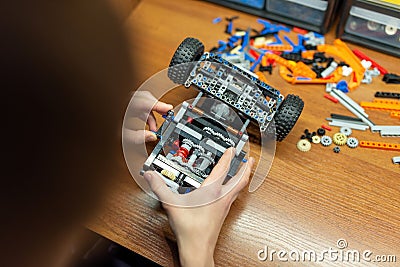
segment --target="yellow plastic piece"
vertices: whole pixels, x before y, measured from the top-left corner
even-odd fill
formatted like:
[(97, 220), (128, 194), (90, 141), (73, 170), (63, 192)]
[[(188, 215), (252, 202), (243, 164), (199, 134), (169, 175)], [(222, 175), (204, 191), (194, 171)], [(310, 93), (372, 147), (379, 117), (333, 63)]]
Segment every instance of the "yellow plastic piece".
[(326, 44), (317, 46), (317, 50), (321, 52), (325, 52), (336, 56), (340, 58), (350, 66), (353, 70), (349, 84), (348, 82), (348, 87), (351, 91), (360, 85), (364, 75), (365, 70), (358, 58), (344, 42), (337, 38), (333, 43), (335, 45), (330, 45)]
[(230, 54), (240, 54), (239, 50), (243, 47), (240, 45), (239, 45), (237, 46), (230, 51)]
[(360, 141), (359, 146), (362, 147), (367, 148), (371, 148), (387, 150), (400, 151), (400, 144), (388, 143), (383, 142), (367, 141)]
[(341, 146), (345, 144), (346, 144), (347, 138), (347, 136), (342, 133), (335, 133), (332, 138), (334, 143), (337, 145)]
[(175, 174), (172, 172), (168, 170), (164, 169), (161, 171), (161, 174), (165, 176), (171, 180), (174, 181), (176, 178)]
[(360, 102), (360, 106), (366, 109), (373, 110), (392, 111), (400, 111), (400, 105), (398, 104), (389, 104), (373, 102)]

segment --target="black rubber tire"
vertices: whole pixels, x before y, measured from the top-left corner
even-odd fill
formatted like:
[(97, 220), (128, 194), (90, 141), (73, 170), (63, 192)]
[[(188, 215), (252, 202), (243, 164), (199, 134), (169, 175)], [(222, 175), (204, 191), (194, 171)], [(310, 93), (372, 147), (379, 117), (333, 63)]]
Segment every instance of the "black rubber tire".
[(168, 76), (174, 83), (181, 84), (185, 83), (189, 75), (190, 70), (192, 65), (190, 64), (183, 64), (185, 63), (189, 63), (194, 61), (198, 61), (204, 52), (204, 45), (198, 39), (189, 37), (184, 39), (175, 52), (170, 62), (168, 72)]
[(292, 129), (300, 116), (304, 106), (304, 102), (299, 96), (295, 95), (289, 94), (284, 100), (277, 113), (274, 118), (275, 122), (276, 130), (276, 141), (283, 141)]

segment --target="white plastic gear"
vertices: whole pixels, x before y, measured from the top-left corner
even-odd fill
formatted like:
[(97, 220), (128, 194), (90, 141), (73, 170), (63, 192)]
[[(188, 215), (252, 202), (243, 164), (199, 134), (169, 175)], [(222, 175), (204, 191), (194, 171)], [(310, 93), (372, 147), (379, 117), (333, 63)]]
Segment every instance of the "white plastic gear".
[(351, 128), (347, 127), (341, 127), (340, 129), (340, 133), (345, 134), (343, 135), (349, 136), (353, 133), (352, 132)]
[(358, 139), (354, 137), (350, 137), (348, 138), (346, 143), (348, 147), (353, 148), (354, 148), (358, 147), (359, 143)]
[(321, 138), (320, 137), (316, 135), (317, 136), (313, 136), (312, 138), (312, 142), (316, 144), (320, 143), (321, 142)]
[(322, 136), (320, 141), (323, 146), (330, 146), (332, 143), (332, 138), (329, 136), (326, 135)]
[(311, 148), (311, 144), (308, 140), (304, 139), (302, 139), (298, 141), (297, 146), (298, 149), (303, 152), (308, 152)]
[(347, 140), (347, 136), (345, 134), (341, 133), (335, 133), (333, 136), (333, 142), (337, 145), (341, 146), (345, 144), (346, 144)]

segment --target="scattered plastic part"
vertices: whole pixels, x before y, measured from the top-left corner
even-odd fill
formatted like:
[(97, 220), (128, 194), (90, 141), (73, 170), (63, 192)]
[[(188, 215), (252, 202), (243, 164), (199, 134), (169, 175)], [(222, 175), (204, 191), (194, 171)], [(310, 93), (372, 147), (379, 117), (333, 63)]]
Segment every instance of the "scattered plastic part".
[(306, 152), (310, 151), (311, 147), (311, 143), (307, 140), (306, 139), (302, 139), (298, 141), (297, 146), (298, 150), (303, 151), (301, 152)]
[(326, 130), (331, 131), (332, 130), (329, 126), (325, 125), (321, 125), (321, 129), (322, 128)]
[(359, 118), (364, 122), (370, 127), (374, 126), (375, 125), (372, 121), (368, 119), (368, 114), (365, 113), (363, 108), (355, 102), (349, 97), (345, 94), (339, 90), (335, 89), (333, 89), (330, 94), (339, 100), (340, 103), (344, 106), (351, 112)]
[(328, 94), (324, 94), (324, 97), (330, 100), (335, 103), (338, 103), (339, 100), (332, 96)]
[(364, 69), (368, 70), (372, 65), (372, 62), (364, 59), (362, 61), (361, 59), (361, 64), (364, 68)]
[(264, 55), (268, 58), (266, 59), (271, 59), (289, 69), (291, 72), (293, 76), (300, 76), (310, 78), (316, 78), (316, 73), (312, 71), (309, 67), (302, 62), (297, 62), (289, 61), (275, 54), (268, 53), (268, 54)]
[(376, 68), (374, 68), (372, 69), (366, 70), (365, 74), (369, 75), (373, 77), (376, 77), (380, 75), (380, 71)]
[(368, 129), (369, 127), (368, 125), (362, 122), (361, 123), (357, 122), (351, 122), (351, 121), (336, 119), (328, 118), (326, 119), (330, 121), (329, 124), (331, 126), (342, 127), (346, 127), (357, 130), (360, 130), (364, 131)]
[(328, 77), (330, 75), (337, 69), (338, 65), (335, 61), (331, 62), (327, 68), (321, 72), (321, 77), (324, 78)]
[(343, 115), (332, 113), (331, 114), (331, 118), (336, 119), (351, 121), (358, 122), (362, 122), (362, 120), (358, 118), (354, 117), (350, 117), (350, 116)]
[(326, 92), (329, 93), (333, 90), (332, 89), (336, 88), (336, 83), (327, 83), (326, 86)]
[(340, 152), (340, 147), (336, 146), (333, 148), (333, 152), (338, 153)]
[(284, 39), (293, 47), (292, 51), (295, 53), (301, 52), (301, 51), (305, 50), (305, 47), (303, 45), (304, 38), (303, 37), (301, 34), (298, 34), (298, 43), (297, 45), (293, 43), (291, 39), (287, 36), (284, 36)]
[(173, 172), (166, 169), (162, 169), (164, 170), (161, 170), (161, 174), (173, 181), (176, 180), (176, 177), (174, 173)]
[(400, 112), (398, 112), (392, 111), (390, 114), (391, 117), (394, 118), (399, 118), (400, 120)]
[(396, 100), (388, 100), (384, 99), (386, 100), (380, 99), (374, 99), (373, 102), (375, 103), (386, 104), (391, 105), (395, 105), (400, 106), (400, 101)]
[(349, 92), (348, 87), (348, 85), (346, 81), (342, 80), (337, 83), (335, 88), (345, 93)]
[(308, 31), (304, 29), (297, 27), (293, 27), (292, 30), (294, 32), (305, 35), (306, 33), (307, 35)]
[(398, 157), (393, 157), (392, 160), (394, 164), (400, 164), (400, 156), (396, 156)]
[(366, 109), (373, 110), (392, 111), (400, 111), (400, 105), (396, 103), (384, 102), (366, 102), (362, 101), (361, 103), (360, 101), (360, 106)]
[(391, 126), (380, 125), (376, 125), (376, 126), (371, 127), (371, 131), (374, 132), (380, 132), (380, 135), (383, 137), (396, 137), (400, 136), (400, 126), (395, 125)]
[(376, 92), (375, 95), (375, 97), (380, 98), (387, 98), (400, 99), (400, 93), (388, 92)]
[(259, 80), (263, 82), (268, 84), (269, 83), (267, 79), (264, 74), (260, 71), (258, 71), (254, 73), (258, 76), (258, 78)]
[(320, 144), (321, 138), (319, 136), (316, 135), (312, 137), (312, 143), (318, 144), (319, 142)]
[(373, 60), (366, 55), (364, 53), (357, 49), (352, 49), (353, 52), (358, 58), (366, 60), (371, 62), (372, 63), (372, 67), (376, 67), (380, 72), (383, 75), (387, 74), (388, 72), (387, 70), (383, 68), (383, 67)]
[(213, 19), (212, 23), (215, 24), (216, 24), (222, 21), (222, 18), (221, 17), (217, 17)]
[(400, 84), (400, 75), (395, 74), (391, 73), (386, 73), (388, 74), (385, 74), (382, 80), (383, 81), (386, 83), (399, 84)]
[(345, 134), (341, 133), (335, 133), (332, 138), (334, 143), (337, 145), (341, 146), (345, 144), (346, 144), (347, 140), (347, 136)]
[(351, 76), (351, 80), (349, 84), (349, 89), (352, 90), (359, 86), (364, 76), (365, 69), (364, 69), (359, 60), (345, 43), (339, 39), (336, 39), (333, 43), (335, 45), (318, 45), (317, 47), (318, 51), (328, 53), (336, 56), (340, 58), (350, 66), (353, 70)]
[(325, 135), (325, 131), (326, 133), (325, 129), (321, 128), (318, 128), (317, 133), (320, 137), (321, 136)]
[(320, 143), (324, 146), (330, 146), (332, 143), (332, 138), (328, 136), (325, 135), (321, 137)]
[(348, 147), (353, 148), (354, 148), (358, 147), (359, 143), (358, 139), (354, 137), (350, 137), (348, 138), (346, 143)]
[[(341, 72), (341, 68), (337, 68), (332, 75), (331, 75), (326, 78), (313, 78), (301, 76), (297, 76), (293, 73), (285, 66), (280, 66), (279, 73), (282, 78), (288, 82), (292, 84), (320, 84), (335, 83), (339, 81), (342, 77)], [(310, 71), (312, 71), (315, 75), (315, 72), (310, 69)]]
[(282, 30), (286, 32), (290, 32), (290, 28), (286, 27), (282, 25), (280, 25), (274, 24), (268, 21), (261, 19), (257, 19), (257, 22), (261, 24), (263, 24), (264, 28), (260, 33), (261, 34), (265, 34), (278, 32)]
[(347, 136), (347, 137), (351, 135), (352, 133), (352, 132), (351, 128), (347, 127), (341, 127), (340, 129), (340, 133), (341, 133)]
[(369, 141), (360, 141), (359, 146), (365, 148), (369, 148), (387, 150), (400, 151), (400, 144), (390, 143), (381, 142)]
[(342, 75), (345, 77), (347, 77), (351, 75), (353, 71), (354, 70), (350, 67), (346, 66), (342, 66)]

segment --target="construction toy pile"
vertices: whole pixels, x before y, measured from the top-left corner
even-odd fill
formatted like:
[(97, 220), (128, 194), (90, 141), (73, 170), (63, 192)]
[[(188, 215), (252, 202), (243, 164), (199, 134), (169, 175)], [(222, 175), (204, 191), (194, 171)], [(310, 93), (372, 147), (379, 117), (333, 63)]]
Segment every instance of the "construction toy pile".
[[(328, 118), (329, 126), (323, 125), (315, 132), (310, 133), (307, 128), (296, 146), (299, 150), (305, 152), (310, 151), (312, 143), (329, 146), (334, 143), (333, 153), (340, 153), (340, 146), (346, 145), (351, 148), (362, 147), (400, 151), (400, 144), (366, 141), (359, 141), (354, 137), (350, 137), (352, 130), (365, 130), (369, 129), (373, 132), (379, 132), (382, 137), (390, 136), (400, 137), (400, 125), (377, 125), (369, 119), (365, 110), (379, 110), (389, 112), (391, 117), (400, 119), (400, 94), (389, 92), (376, 92), (374, 101), (357, 103), (345, 94), (355, 89), (361, 84), (368, 84), (372, 82), (373, 78), (382, 75), (385, 83), (400, 84), (400, 75), (390, 73), (377, 63), (359, 50), (351, 50), (344, 42), (339, 39), (334, 40), (333, 44), (325, 44), (325, 39), (323, 35), (294, 27), (290, 28), (283, 25), (277, 25), (263, 19), (257, 19), (257, 28), (249, 27), (247, 29), (235, 28), (234, 24), (240, 18), (236, 16), (229, 18), (225, 18), (226, 24), (225, 32), (228, 36), (227, 40), (221, 40), (210, 52), (219, 54), (225, 59), (257, 75), (260, 80), (269, 83), (265, 73), (272, 74), (279, 66), (279, 75), (286, 81), (292, 84), (324, 84), (326, 89), (324, 97), (347, 108), (355, 117), (333, 114)], [(332, 137), (325, 135), (325, 130), (331, 130), (330, 126), (341, 127), (339, 133), (334, 133)], [(297, 34), (296, 40), (289, 39), (289, 32)], [(216, 18), (212, 23), (221, 23), (224, 19)], [(399, 163), (399, 157), (393, 157), (393, 163)]]

